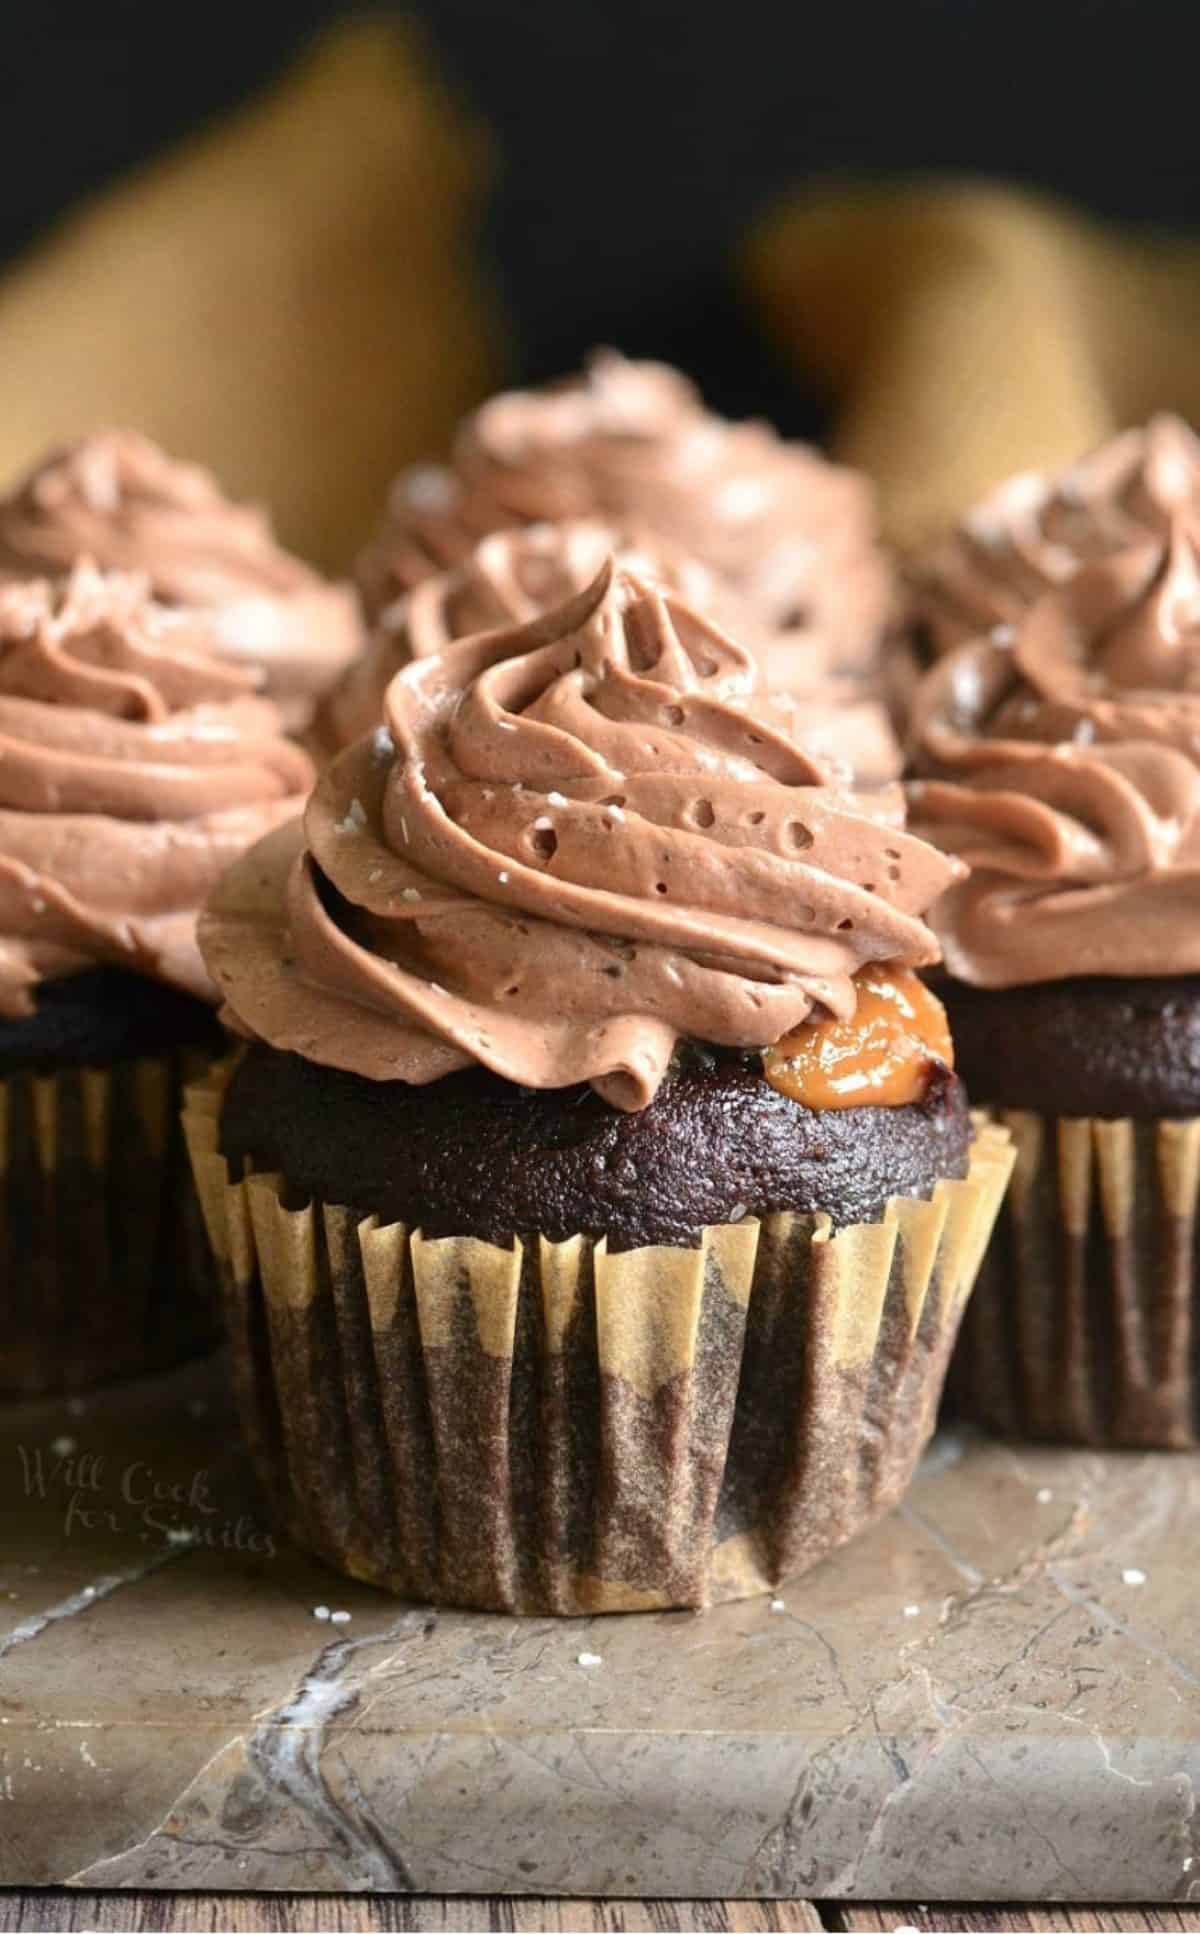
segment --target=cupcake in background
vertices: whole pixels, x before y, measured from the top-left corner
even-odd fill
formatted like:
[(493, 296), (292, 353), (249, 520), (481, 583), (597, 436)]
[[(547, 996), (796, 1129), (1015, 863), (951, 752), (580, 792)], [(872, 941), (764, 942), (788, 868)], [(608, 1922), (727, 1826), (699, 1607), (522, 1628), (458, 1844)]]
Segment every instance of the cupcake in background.
[(1058, 477), (1028, 472), (1008, 479), (966, 514), (954, 530), (916, 555), (906, 568), (907, 587), (919, 654), (927, 661), (1000, 625), (1014, 624), (1044, 591), (1069, 579), (1083, 564), (1114, 555), (1149, 538), (1164, 538), (1172, 518), (1180, 518), (1194, 534), (1200, 534), (1200, 442), (1182, 419), (1165, 413), (1108, 441)]
[(874, 672), (892, 604), (891, 569), (878, 543), (873, 490), (865, 477), (829, 462), (810, 446), (782, 440), (765, 422), (730, 422), (707, 410), (688, 379), (670, 367), (598, 350), (580, 375), (544, 389), (500, 394), (481, 406), (458, 430), (449, 467), (410, 469), (396, 480), (382, 527), (359, 561), (358, 579), (368, 617), (372, 620), (403, 591), (462, 562), (481, 536), (518, 524), (597, 518), (665, 538), (737, 591), (770, 629), (788, 634), (797, 657), (796, 685), (805, 683), (804, 662), (813, 657), (824, 668), (861, 674)]
[(514, 629), (489, 629), (411, 661), (387, 688), (384, 725), (334, 761), (298, 824), (275, 833), (237, 863), (208, 904), (200, 942), (245, 1056), (191, 1088), (184, 1122), (221, 1274), (245, 1430), (278, 1516), (295, 1537), (346, 1572), (423, 1600), (533, 1613), (698, 1605), (767, 1588), (826, 1554), (898, 1499), (932, 1427), (947, 1354), (1008, 1172), (1004, 1136), (973, 1132), (940, 1009), (914, 973), (937, 953), (921, 914), (960, 869), (904, 831), (902, 794), (849, 791), (770, 714), (755, 657), (671, 588), (605, 567), (582, 594)]
[(211, 649), (261, 678), (291, 731), (303, 731), (321, 694), (332, 685), (361, 645), (361, 625), (351, 587), (330, 582), (278, 546), (264, 510), (230, 501), (205, 469), (172, 459), (148, 439), (129, 429), (97, 434), (49, 454), (0, 501), (0, 578), (60, 577), (83, 558), (104, 569), (143, 574), (157, 603), (177, 610), (202, 612)]
[(1181, 520), (1166, 539), (1087, 567), (1033, 604), (1015, 627), (954, 651), (924, 681), (913, 721), (919, 779), (909, 788), (913, 828), (971, 866), (932, 910), (948, 976), (939, 984), (972, 1100), (992, 1106), (1017, 1143), (1015, 1182), (982, 1273), (955, 1367), (958, 1397), (969, 1415), (1006, 1434), (1100, 1445), (1185, 1446), (1200, 1443), (1200, 1383), (1197, 1378), (1197, 1189), (1200, 1184), (1200, 564)]
[(308, 759), (285, 737), (276, 707), (254, 694), (252, 674), (216, 656), (204, 620), (163, 611), (149, 599), (144, 580), (80, 566), (59, 585), (37, 579), (0, 586), (0, 1077), (6, 1152), (0, 1222), (0, 1394), (71, 1388), (178, 1360), (212, 1337), (215, 1310), (201, 1293), (206, 1275), (177, 1122), (184, 1065), (219, 1052), (223, 1039), (196, 939), (196, 911), (231, 861), (265, 832), (299, 811), (312, 778)]
[(789, 635), (769, 626), (736, 590), (703, 564), (652, 533), (586, 518), (551, 524), (529, 524), (491, 534), (469, 548), (454, 567), (423, 580), (384, 609), (376, 623), (367, 649), (351, 664), (319, 710), (311, 743), (319, 758), (332, 756), (382, 723), (386, 689), (397, 670), (472, 633), (503, 626), (515, 628), (584, 590), (611, 556), (620, 566), (671, 588), (751, 651), (762, 673), (759, 702), (784, 716), (775, 718), (816, 755), (842, 761), (859, 785), (880, 785), (899, 778), (903, 759), (885, 706), (854, 680), (831, 670), (816, 648), (799, 653)]

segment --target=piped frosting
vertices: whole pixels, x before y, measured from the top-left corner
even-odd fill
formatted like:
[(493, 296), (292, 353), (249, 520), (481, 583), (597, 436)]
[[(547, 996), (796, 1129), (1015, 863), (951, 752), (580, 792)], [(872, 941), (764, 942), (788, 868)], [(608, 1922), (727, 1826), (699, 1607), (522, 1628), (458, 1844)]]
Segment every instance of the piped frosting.
[(629, 361), (612, 351), (598, 351), (579, 376), (552, 387), (497, 395), (462, 423), (448, 468), (423, 467), (398, 477), (381, 531), (359, 561), (359, 581), (369, 615), (375, 616), (402, 591), (461, 562), (482, 535), (514, 524), (594, 517), (651, 531), (703, 563), (740, 592), (767, 623), (840, 670), (867, 671), (875, 662), (892, 601), (891, 573), (876, 540), (875, 499), (866, 477), (828, 462), (809, 446), (782, 440), (765, 422), (730, 422), (705, 409), (694, 387), (679, 372), (661, 363)]
[(908, 572), (914, 618), (934, 652), (944, 652), (1003, 623), (1015, 623), (1042, 592), (1069, 580), (1081, 566), (1119, 553), (1149, 538), (1164, 538), (1172, 519), (1181, 519), (1193, 535), (1200, 535), (1200, 441), (1179, 417), (1160, 413), (1143, 426), (1123, 432), (1056, 477), (1024, 472), (1003, 483), (963, 518), (957, 527), (913, 560)]
[(520, 627), (484, 631), (410, 663), (387, 688), (384, 727), (340, 756), (318, 784), (300, 828), (276, 835), (244, 858), (216, 893), (202, 922), (202, 945), (231, 1024), (251, 1036), (373, 1079), (423, 1083), (474, 1062), (532, 1088), (590, 1082), (616, 1107), (636, 1110), (652, 1099), (682, 1035), (747, 1049), (767, 1047), (815, 1012), (853, 1015), (857, 969), (879, 959), (920, 966), (937, 954), (920, 914), (957, 873), (956, 866), (904, 831), (900, 789), (856, 795), (793, 738), (771, 706), (755, 656), (667, 587), (606, 566), (583, 592)]
[(1035, 603), (1017, 625), (953, 652), (929, 674), (919, 693), (913, 724), (920, 779), (909, 788), (914, 828), (972, 868), (931, 914), (951, 973), (980, 986), (1007, 987), (1084, 975), (1164, 975), (1200, 972), (1200, 564), (1181, 519), (1163, 544), (1152, 542), (1085, 569)]
[(201, 618), (168, 612), (151, 602), (143, 579), (80, 567), (59, 586), (40, 579), (0, 586), (0, 1015), (30, 1013), (39, 981), (113, 963), (212, 999), (195, 938), (198, 907), (230, 862), (267, 831), (298, 812), (312, 779), (309, 761), (285, 736), (276, 706), (255, 695), (253, 677), (214, 654)]
[(305, 725), (318, 695), (334, 682), (361, 644), (361, 625), (350, 587), (331, 583), (279, 546), (263, 510), (229, 500), (206, 469), (170, 458), (150, 440), (129, 429), (95, 435), (50, 453), (0, 501), (0, 574), (9, 578), (62, 577), (82, 558), (104, 569), (143, 574), (160, 604), (206, 612), (213, 649), (232, 661), (259, 670), (291, 728)]

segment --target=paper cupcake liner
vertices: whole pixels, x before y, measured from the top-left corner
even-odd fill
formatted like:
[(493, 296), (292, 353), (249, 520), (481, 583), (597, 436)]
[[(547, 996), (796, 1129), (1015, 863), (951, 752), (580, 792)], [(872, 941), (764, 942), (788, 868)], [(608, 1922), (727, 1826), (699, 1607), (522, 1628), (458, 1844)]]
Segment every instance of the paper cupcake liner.
[(838, 1546), (899, 1499), (932, 1429), (949, 1351), (1012, 1165), (1004, 1131), (980, 1127), (967, 1179), (938, 1183), (932, 1200), (891, 1199), (880, 1221), (831, 1232), (828, 1218), (785, 1214), (704, 1229), (699, 1248), (648, 1247), (616, 1254), (587, 1236), (500, 1247), (472, 1238), (434, 1239), (333, 1204), (295, 1203), (277, 1173), (233, 1179), (217, 1147), (226, 1067), (189, 1090), (184, 1121), (205, 1218), (220, 1263), (234, 1372), (248, 1441), (275, 1513), (294, 1538), (343, 1571), (413, 1599), (521, 1613), (584, 1613), (704, 1604), (768, 1589)]
[(1189, 1448), (1200, 1444), (1200, 1365), (1197, 1334), (1200, 1311), (1200, 1257), (1197, 1252), (1200, 1200), (1200, 1120), (1105, 1120), (997, 1110), (994, 1118), (1010, 1132), (1016, 1153), (1013, 1184), (984, 1264), (953, 1366), (951, 1399), (957, 1411), (1005, 1436), (1115, 1447)]
[(19, 1072), (0, 1082), (0, 1395), (14, 1398), (84, 1388), (122, 1376), (166, 1367), (213, 1345), (219, 1335), (219, 1297), (178, 1118), (184, 1081), (204, 1066), (196, 1057), (169, 1056), (45, 1073)]

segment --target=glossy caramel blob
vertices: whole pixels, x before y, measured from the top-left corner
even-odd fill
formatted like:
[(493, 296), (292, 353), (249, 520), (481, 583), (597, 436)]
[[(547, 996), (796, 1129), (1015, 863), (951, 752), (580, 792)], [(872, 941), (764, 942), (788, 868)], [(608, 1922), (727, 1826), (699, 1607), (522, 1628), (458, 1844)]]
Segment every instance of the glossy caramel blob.
[(764, 1053), (764, 1069), (771, 1084), (795, 1101), (814, 1110), (868, 1105), (903, 1106), (922, 1099), (933, 1063), (954, 1067), (953, 1046), (943, 1005), (913, 972), (884, 965), (871, 965), (854, 977), (858, 996), (855, 1014), (850, 1021), (827, 1020), (806, 1022)]

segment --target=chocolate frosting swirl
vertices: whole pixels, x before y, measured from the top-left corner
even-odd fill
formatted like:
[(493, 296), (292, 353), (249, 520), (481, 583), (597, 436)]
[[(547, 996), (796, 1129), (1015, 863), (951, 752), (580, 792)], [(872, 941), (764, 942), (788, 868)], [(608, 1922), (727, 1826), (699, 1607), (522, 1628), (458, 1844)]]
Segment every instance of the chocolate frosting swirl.
[(395, 673), (414, 659), (427, 657), (472, 632), (520, 625), (586, 588), (611, 554), (619, 567), (672, 589), (752, 651), (769, 689), (780, 694), (778, 709), (788, 712), (792, 734), (823, 757), (842, 760), (860, 784), (882, 784), (900, 777), (901, 754), (885, 708), (858, 683), (829, 671), (818, 649), (799, 649), (791, 636), (768, 626), (741, 595), (701, 563), (650, 532), (584, 518), (553, 524), (531, 524), (491, 534), (480, 541), (450, 570), (424, 580), (382, 612), (367, 649), (348, 669), (318, 714), (317, 740), (329, 755), (345, 747), (382, 722), (385, 690)]
[(1182, 517), (1193, 534), (1200, 534), (1200, 441), (1179, 417), (1160, 413), (1144, 426), (1119, 434), (1057, 478), (1027, 472), (1004, 482), (963, 519), (957, 528), (914, 560), (909, 570), (914, 615), (936, 652), (949, 650), (999, 624), (1017, 622), (1029, 605), (1049, 587), (1066, 582), (1083, 564), (1117, 554), (1150, 537), (1164, 538), (1172, 518)]
[(131, 430), (102, 433), (51, 453), (0, 502), (0, 575), (21, 578), (64, 575), (82, 558), (108, 569), (143, 573), (159, 603), (209, 613), (212, 648), (235, 662), (262, 669), (268, 690), (295, 730), (306, 724), (314, 701), (336, 678), (361, 643), (360, 625), (350, 587), (333, 584), (277, 545), (267, 516), (259, 508), (230, 501), (205, 469), (171, 459), (151, 441)]
[(196, 910), (231, 860), (283, 819), (296, 814), (312, 779), (307, 756), (285, 738), (276, 707), (253, 694), (253, 677), (213, 655), (201, 619), (168, 612), (150, 602), (143, 580), (81, 567), (60, 587), (38, 579), (0, 587), (0, 1015), (31, 1013), (38, 982), (109, 962), (213, 998), (196, 942)]
[(828, 462), (813, 448), (782, 440), (763, 422), (733, 423), (705, 410), (694, 387), (675, 369), (602, 351), (591, 356), (581, 376), (542, 390), (501, 394), (483, 405), (459, 430), (449, 470), (422, 468), (397, 478), (382, 531), (360, 560), (358, 577), (369, 614), (375, 616), (401, 591), (460, 562), (482, 535), (514, 524), (597, 517), (654, 531), (705, 564), (742, 593), (772, 627), (786, 629), (838, 668), (860, 671), (873, 666), (890, 609), (892, 576), (877, 542), (874, 494), (866, 477)]
[(1178, 521), (1164, 544), (1149, 544), (1081, 570), (1069, 584), (1035, 602), (1017, 628), (959, 648), (930, 673), (919, 692), (914, 722), (920, 779), (909, 789), (914, 826), (973, 870), (941, 900), (931, 916), (952, 974), (979, 986), (1008, 987), (1085, 975), (1151, 976), (1194, 973), (1200, 969), (1200, 571), (1193, 544)]
[(280, 1048), (375, 1079), (423, 1083), (475, 1061), (526, 1087), (559, 1087), (588, 1080), (616, 1107), (636, 1110), (653, 1098), (681, 1034), (748, 1048), (768, 1046), (815, 1010), (853, 1015), (856, 970), (871, 959), (926, 963), (937, 955), (920, 913), (957, 872), (953, 864), (905, 833), (899, 789), (867, 799), (827, 783), (826, 769), (773, 722), (754, 658), (669, 589), (607, 567), (584, 593), (516, 630), (489, 630), (410, 663), (387, 688), (386, 727), (340, 756), (316, 788), (303, 827), (263, 842), (224, 881), (202, 919), (201, 943), (231, 1024)]

